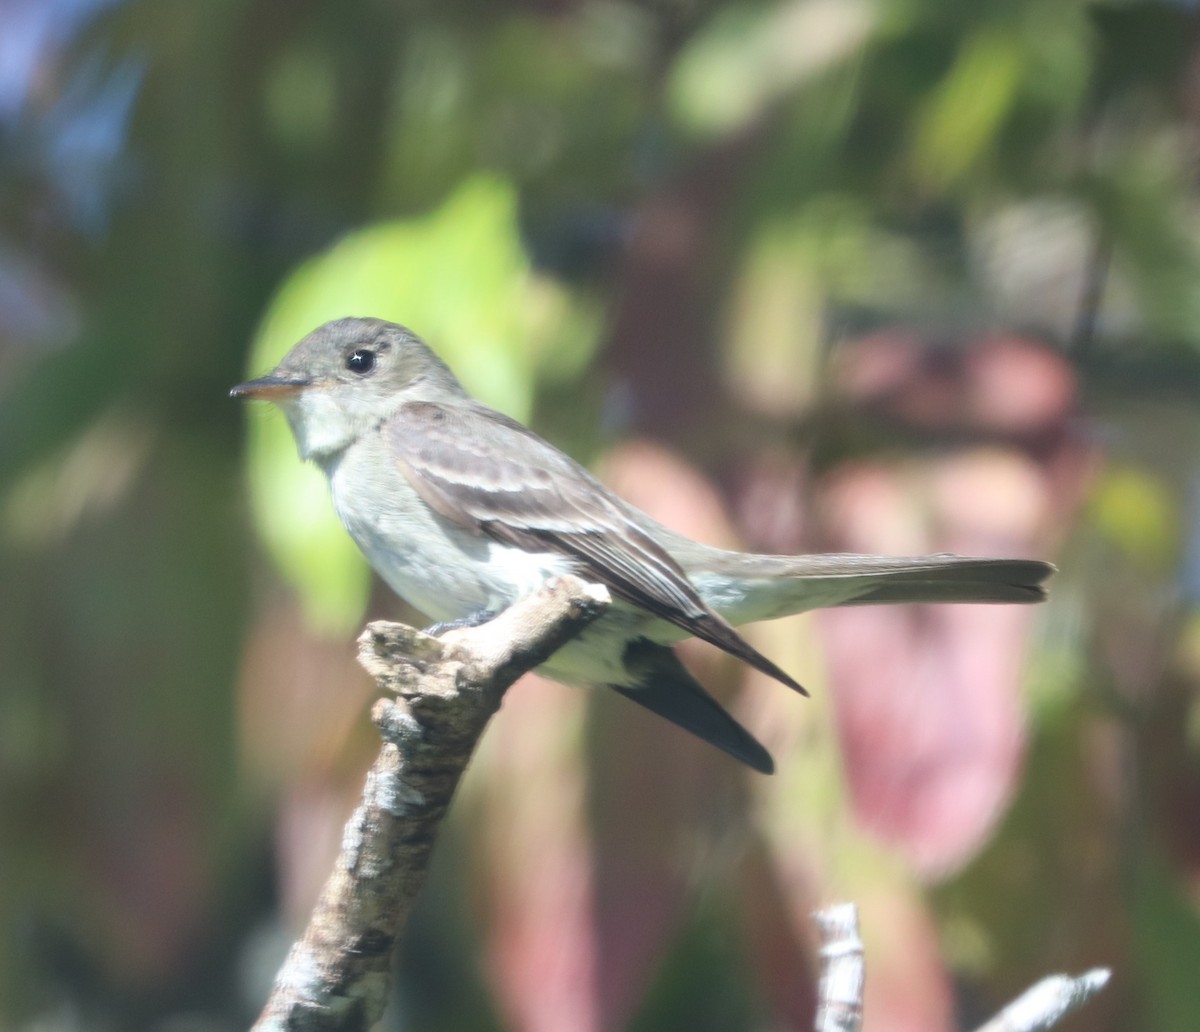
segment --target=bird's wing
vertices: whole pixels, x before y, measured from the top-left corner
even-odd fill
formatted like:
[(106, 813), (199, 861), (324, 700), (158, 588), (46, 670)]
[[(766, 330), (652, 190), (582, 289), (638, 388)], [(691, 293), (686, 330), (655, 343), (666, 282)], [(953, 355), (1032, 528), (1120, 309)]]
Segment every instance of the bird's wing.
[(729, 754), (761, 773), (774, 773), (774, 762), (766, 749), (713, 699), (685, 669), (671, 648), (643, 640), (633, 644), (627, 652), (627, 666), (634, 679), (632, 684), (610, 686), (618, 692)]
[(705, 603), (681, 567), (642, 526), (634, 511), (573, 460), (514, 420), (474, 402), (437, 403), (407, 402), (382, 427), (401, 469), (418, 494), (437, 513), (462, 528), (529, 551), (560, 553), (576, 561), (582, 574), (606, 585), (615, 595), (732, 654), (801, 693), (801, 686), (755, 649)]

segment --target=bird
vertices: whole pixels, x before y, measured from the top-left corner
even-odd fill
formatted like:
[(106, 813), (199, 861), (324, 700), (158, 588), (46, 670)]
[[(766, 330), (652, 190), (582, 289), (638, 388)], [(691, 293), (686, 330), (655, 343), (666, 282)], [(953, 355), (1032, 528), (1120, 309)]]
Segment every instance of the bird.
[(286, 416), (302, 460), (313, 462), (325, 472), (338, 518), (381, 578), (411, 606), (437, 622), (435, 629), (480, 624), (558, 575), (571, 574), (608, 588), (614, 604), (538, 669), (565, 684), (612, 689), (766, 775), (775, 769), (770, 753), (718, 703), (681, 663), (672, 646), (688, 636), (702, 639), (802, 695), (806, 689), (741, 636), (736, 626), (824, 607), (880, 603), (1035, 603), (1046, 598), (1044, 583), (1055, 567), (1036, 559), (970, 557), (946, 553), (911, 557), (848, 554), (760, 555), (713, 547), (675, 533), (615, 494), (581, 465), (518, 421), (473, 399), (444, 361), (411, 329), (382, 319), (346, 317), (323, 324), (298, 342), (270, 373), (232, 387), (231, 397), (274, 402)]

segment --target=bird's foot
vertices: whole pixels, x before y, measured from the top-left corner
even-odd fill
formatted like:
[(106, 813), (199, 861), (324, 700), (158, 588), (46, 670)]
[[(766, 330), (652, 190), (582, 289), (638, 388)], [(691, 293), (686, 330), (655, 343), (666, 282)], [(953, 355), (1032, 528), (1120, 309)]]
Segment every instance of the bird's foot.
[(491, 620), (497, 615), (495, 611), (489, 610), (480, 610), (458, 619), (449, 621), (437, 622), (424, 629), (426, 635), (437, 636), (449, 630), (472, 628), (479, 626)]

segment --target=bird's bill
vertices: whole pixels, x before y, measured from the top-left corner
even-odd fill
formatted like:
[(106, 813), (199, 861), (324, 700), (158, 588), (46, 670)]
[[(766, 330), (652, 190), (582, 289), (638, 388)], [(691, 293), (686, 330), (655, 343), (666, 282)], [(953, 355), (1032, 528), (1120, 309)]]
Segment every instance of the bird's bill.
[(304, 377), (289, 376), (272, 373), (237, 385), (230, 390), (230, 397), (272, 401), (294, 395), (311, 385), (311, 380)]

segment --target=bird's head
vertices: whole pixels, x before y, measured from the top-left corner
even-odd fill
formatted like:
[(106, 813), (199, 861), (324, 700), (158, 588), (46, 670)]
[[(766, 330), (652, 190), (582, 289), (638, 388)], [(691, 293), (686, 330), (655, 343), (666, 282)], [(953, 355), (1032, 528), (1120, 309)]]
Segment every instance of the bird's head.
[(271, 373), (233, 387), (230, 397), (272, 401), (282, 409), (293, 431), (302, 458), (320, 460), (335, 455), (393, 413), (403, 402), (415, 400), (436, 401), (466, 397), (465, 391), (449, 368), (413, 332), (398, 324), (372, 318), (344, 318), (324, 324), (294, 346)]

